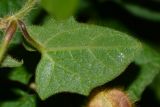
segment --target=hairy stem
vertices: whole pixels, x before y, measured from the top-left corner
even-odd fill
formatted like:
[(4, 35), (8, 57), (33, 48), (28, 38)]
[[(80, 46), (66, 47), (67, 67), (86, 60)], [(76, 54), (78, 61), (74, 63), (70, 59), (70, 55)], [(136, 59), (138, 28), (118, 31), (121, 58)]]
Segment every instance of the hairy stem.
[(0, 48), (0, 64), (2, 62), (5, 54), (7, 50), (9, 44), (13, 36), (16, 31), (17, 27), (17, 22), (16, 21), (12, 21), (6, 31), (6, 33), (2, 44)]
[(27, 15), (32, 9), (36, 3), (36, 0), (28, 0), (25, 4), (22, 9), (21, 9), (16, 13), (7, 19), (8, 20), (16, 20), (21, 19)]
[(28, 0), (24, 6), (20, 11), (15, 14), (15, 17), (19, 19), (20, 19), (30, 12), (35, 4), (36, 2), (36, 0)]

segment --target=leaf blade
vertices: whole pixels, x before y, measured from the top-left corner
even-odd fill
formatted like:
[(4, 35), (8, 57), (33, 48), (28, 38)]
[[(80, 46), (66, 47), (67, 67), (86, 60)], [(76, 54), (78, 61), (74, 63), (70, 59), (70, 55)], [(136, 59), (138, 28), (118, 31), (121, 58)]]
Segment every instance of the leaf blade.
[(44, 99), (56, 93), (65, 91), (70, 92), (77, 93), (85, 95), (89, 94), (90, 90), (96, 86), (101, 85), (113, 79), (122, 73), (131, 61), (132, 62), (136, 55), (139, 53), (141, 46), (139, 42), (133, 38), (123, 33), (110, 29), (96, 26), (80, 24), (76, 22), (72, 19), (66, 21), (52, 21), (42, 27), (30, 27), (30, 34), (35, 36), (32, 37), (46, 49), (42, 54), (41, 60), (37, 68), (36, 77), (37, 91), (41, 98)]

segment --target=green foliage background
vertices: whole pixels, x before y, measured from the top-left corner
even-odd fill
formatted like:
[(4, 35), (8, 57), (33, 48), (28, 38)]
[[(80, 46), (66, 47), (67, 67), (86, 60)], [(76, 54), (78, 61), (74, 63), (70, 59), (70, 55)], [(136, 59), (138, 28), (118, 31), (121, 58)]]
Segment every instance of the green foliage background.
[[(160, 46), (160, 29), (160, 2), (151, 0), (146, 1), (114, 0), (40, 0), (36, 5), (32, 11), (23, 19), (27, 25), (27, 27), (32, 38), (40, 44), (43, 50), (37, 51), (21, 37), (21, 35), (18, 30), (11, 43), (8, 51), (7, 56), (1, 65), (0, 72), (0, 107), (51, 107), (55, 106), (62, 107), (81, 107), (85, 106), (89, 94), (91, 90), (100, 86), (104, 88), (117, 87), (121, 87), (128, 94), (130, 99), (138, 106), (143, 107), (160, 107)], [(26, 0), (0, 0), (0, 17), (4, 17), (12, 14), (22, 8)], [(1, 43), (4, 33), (0, 32)], [(34, 85), (36, 85), (36, 91)]]

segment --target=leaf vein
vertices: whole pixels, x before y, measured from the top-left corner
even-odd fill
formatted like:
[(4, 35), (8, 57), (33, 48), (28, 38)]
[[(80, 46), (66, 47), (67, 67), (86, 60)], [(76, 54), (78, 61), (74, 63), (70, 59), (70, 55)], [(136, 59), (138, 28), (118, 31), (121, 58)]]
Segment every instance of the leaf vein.
[(71, 33), (76, 32), (76, 31), (81, 29), (82, 28), (77, 28), (73, 30), (73, 29), (67, 31), (65, 30), (62, 31), (57, 33), (53, 36), (47, 39), (44, 43), (45, 47), (47, 43), (56, 37), (65, 33)]

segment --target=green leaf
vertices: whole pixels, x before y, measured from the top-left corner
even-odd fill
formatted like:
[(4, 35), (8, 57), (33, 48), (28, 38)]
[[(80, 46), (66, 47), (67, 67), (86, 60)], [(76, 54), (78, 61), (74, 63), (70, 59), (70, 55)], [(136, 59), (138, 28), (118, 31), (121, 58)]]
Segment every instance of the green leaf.
[(120, 3), (122, 6), (123, 7), (127, 10), (134, 15), (135, 15), (142, 18), (155, 21), (160, 21), (160, 12), (151, 10), (142, 6), (140, 6), (135, 4), (127, 3), (122, 3), (124, 2)]
[(0, 66), (1, 67), (18, 67), (22, 65), (23, 63), (23, 61), (17, 61), (16, 59), (12, 58), (9, 56), (7, 56), (4, 60)]
[(136, 79), (137, 80), (134, 80), (132, 84), (129, 86), (127, 92), (128, 90), (129, 95), (133, 102), (138, 101), (140, 99), (141, 95), (145, 89), (153, 80), (158, 73), (159, 73), (160, 69), (160, 54), (157, 52), (152, 48), (146, 45), (144, 45), (143, 48), (144, 48), (142, 52), (139, 57), (137, 57), (135, 61), (136, 63), (137, 64), (141, 66), (139, 67), (141, 67), (138, 75)]
[(24, 96), (26, 97), (22, 97), (21, 99), (14, 101), (9, 101), (2, 104), (1, 107), (36, 107), (36, 102), (34, 97), (32, 96)]
[(41, 98), (44, 99), (56, 93), (67, 91), (67, 92), (80, 93), (78, 94), (88, 95), (92, 88), (103, 84), (115, 78), (122, 73), (129, 63), (131, 63), (139, 52), (141, 48), (141, 44), (133, 38), (123, 33), (111, 29), (98, 26), (81, 24), (76, 22), (72, 19), (66, 21), (54, 21), (52, 20), (42, 27), (30, 27), (29, 31), (32, 36), (32, 38), (36, 40), (40, 45), (46, 49), (42, 51), (42, 57), (38, 65), (36, 73), (36, 81), (37, 91)]
[(0, 8), (1, 12), (0, 13), (0, 17), (4, 17), (4, 15), (8, 15), (9, 13), (14, 12), (21, 8), (22, 4), (26, 1), (24, 0), (0, 0)]
[(107, 27), (114, 29), (119, 31), (124, 32), (128, 34), (130, 34), (130, 33), (129, 29), (126, 28), (123, 23), (117, 20), (112, 18), (113, 19), (104, 19), (106, 20), (99, 18), (93, 18), (89, 20), (88, 23), (94, 24)]
[(78, 6), (79, 0), (41, 0), (41, 4), (44, 9), (49, 13), (55, 17), (57, 19), (64, 19), (68, 18), (68, 17), (73, 15), (76, 10), (77, 6)]
[[(151, 88), (154, 92), (159, 102), (160, 101), (160, 91), (159, 91), (160, 90), (160, 84), (159, 83), (160, 83), (160, 72), (159, 73), (156, 77), (151, 85)], [(160, 71), (160, 70), (159, 70)]]
[(20, 93), (20, 90), (18, 90), (18, 93), (21, 97), (18, 99), (14, 100), (4, 101), (1, 103), (0, 102), (0, 107), (36, 107), (36, 99), (34, 95), (29, 95), (26, 93), (21, 91)]
[(9, 73), (8, 79), (9, 78), (11, 80), (20, 82), (24, 84), (28, 84), (29, 81), (31, 76), (23, 66), (15, 68)]

